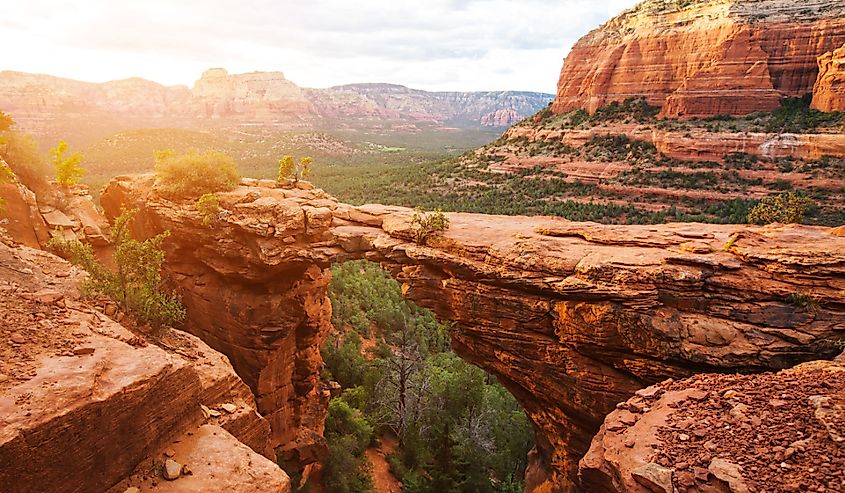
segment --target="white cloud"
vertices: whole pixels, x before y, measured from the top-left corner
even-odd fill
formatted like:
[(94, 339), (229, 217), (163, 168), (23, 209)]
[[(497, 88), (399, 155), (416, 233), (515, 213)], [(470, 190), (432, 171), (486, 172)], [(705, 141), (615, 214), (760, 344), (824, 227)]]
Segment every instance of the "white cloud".
[(0, 69), (45, 73), (85, 80), (100, 81), (138, 76), (169, 84), (191, 84), (207, 67), (222, 66), (233, 72), (260, 70), (280, 70), (301, 86), (318, 87), (357, 82), (391, 82), (429, 90), (488, 90), (509, 89), (553, 92), (564, 55), (578, 38), (623, 9), (632, 6), (636, 0), (484, 0), (369, 0), (363, 1), (335, 0), (255, 0), (250, 2), (231, 0), (81, 0), (70, 2), (51, 0), (10, 1), (0, 22), (0, 37), (8, 41)]

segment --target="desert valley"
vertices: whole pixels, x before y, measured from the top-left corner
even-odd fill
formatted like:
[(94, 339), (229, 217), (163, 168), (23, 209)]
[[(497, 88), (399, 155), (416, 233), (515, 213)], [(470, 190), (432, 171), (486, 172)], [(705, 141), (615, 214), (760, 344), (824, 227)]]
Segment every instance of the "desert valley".
[(838, 0), (644, 0), (580, 37), (562, 63), (556, 94), (522, 91), (427, 91), (389, 83), (358, 83), (315, 89), (299, 86), (280, 72), (231, 73), (221, 68), (208, 69), (189, 87), (136, 78), (99, 83), (8, 70), (0, 73), (0, 492), (551, 493), (832, 493), (845, 491), (845, 4)]

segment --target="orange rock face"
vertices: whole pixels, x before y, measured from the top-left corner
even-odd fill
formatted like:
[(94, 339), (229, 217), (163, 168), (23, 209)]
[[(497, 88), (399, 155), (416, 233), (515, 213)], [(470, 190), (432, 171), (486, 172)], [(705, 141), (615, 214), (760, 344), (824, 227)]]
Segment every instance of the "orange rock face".
[[(546, 218), (450, 214), (451, 228), (425, 245), (414, 244), (410, 209), (380, 206), (354, 207), (338, 203), (320, 191), (245, 186), (218, 196), (223, 209), (213, 227), (204, 226), (192, 203), (172, 203), (150, 193), (151, 178), (121, 178), (112, 182), (103, 197), (107, 210), (116, 212), (122, 202), (140, 207), (144, 221), (135, 228), (143, 236), (167, 229), (174, 232), (167, 247), (169, 276), (185, 289), (190, 321), (187, 326), (230, 357), (236, 370), (252, 387), (278, 441), (320, 432), (305, 416), (321, 413), (318, 350), (331, 311), (325, 299), (326, 271), (332, 262), (361, 257), (381, 262), (403, 283), (405, 295), (456, 324), (451, 341), (457, 354), (495, 374), (519, 401), (536, 427), (538, 445), (529, 470), (528, 491), (578, 491), (577, 466), (606, 415), (641, 387), (670, 377), (679, 378), (702, 372), (784, 368), (831, 350), (828, 342), (842, 330), (845, 280), (845, 239), (826, 228), (803, 227), (682, 224), (655, 226), (607, 226)], [(797, 292), (818, 300), (819, 310), (807, 311), (787, 301)], [(302, 441), (289, 447), (303, 453)]]
[(841, 48), (825, 54), (818, 58), (819, 74), (814, 88), (813, 95), (812, 107), (821, 111), (845, 111), (845, 44)]
[(721, 114), (737, 115), (776, 109), (783, 96), (799, 96), (812, 91), (818, 72), (817, 57), (842, 45), (845, 40), (845, 6), (837, 0), (815, 0), (799, 4), (785, 0), (718, 1), (714, 0), (699, 0), (680, 10), (659, 0), (649, 0), (615, 18), (578, 41), (567, 58), (560, 76), (557, 97), (551, 109), (558, 114), (582, 107), (591, 112), (612, 101), (620, 101), (632, 96), (645, 96), (652, 105), (661, 106), (666, 117), (707, 116)]

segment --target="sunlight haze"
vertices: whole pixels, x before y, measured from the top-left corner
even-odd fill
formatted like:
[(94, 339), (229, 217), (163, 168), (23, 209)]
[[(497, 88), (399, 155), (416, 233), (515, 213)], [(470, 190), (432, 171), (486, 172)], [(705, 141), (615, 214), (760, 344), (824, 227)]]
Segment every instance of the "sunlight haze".
[(81, 2), (30, 0), (23, 2), (7, 2), (0, 24), (3, 39), (13, 39), (19, 50), (8, 50), (0, 69), (41, 73), (94, 82), (139, 77), (170, 85), (191, 85), (208, 67), (225, 67), (232, 73), (255, 71), (281, 71), (299, 86), (320, 87), (363, 82), (390, 82), (428, 90), (528, 90), (554, 93), (562, 60), (577, 39), (620, 11), (633, 5), (636, 0), (524, 0), (439, 0), (424, 2), (374, 0), (351, 2), (341, 0), (236, 2), (231, 0), (118, 2), (99, 0)]

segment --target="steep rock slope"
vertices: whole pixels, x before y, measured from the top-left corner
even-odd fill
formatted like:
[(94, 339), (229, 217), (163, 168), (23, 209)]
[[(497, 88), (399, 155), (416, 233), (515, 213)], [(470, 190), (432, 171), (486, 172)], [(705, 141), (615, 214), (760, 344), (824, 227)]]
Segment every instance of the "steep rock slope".
[(662, 107), (664, 115), (673, 117), (730, 114), (736, 115), (776, 109), (783, 96), (799, 96), (812, 91), (818, 74), (817, 57), (842, 45), (845, 40), (845, 6), (839, 0), (812, 0), (798, 3), (786, 0), (647, 0), (603, 25), (578, 41), (568, 56), (561, 73), (553, 109), (557, 114), (582, 107), (591, 112), (612, 101), (620, 101), (631, 96), (645, 96), (651, 104)]
[(836, 111), (845, 111), (845, 44), (843, 46), (831, 52), (826, 53), (818, 58), (819, 70), (819, 75), (814, 88), (812, 106), (816, 109), (827, 112)]
[[(162, 481), (159, 468), (169, 456), (192, 469), (193, 475), (188, 481), (176, 480), (168, 491), (196, 491), (185, 487), (196, 481), (206, 481), (205, 491), (231, 491), (213, 484), (212, 476), (225, 474), (230, 482), (246, 484), (260, 476), (264, 483), (252, 491), (283, 493), (290, 491), (288, 476), (274, 464), (268, 422), (256, 413), (254, 398), (224, 357), (190, 334), (169, 330), (153, 335), (129, 329), (114, 320), (124, 317), (112, 306), (79, 299), (78, 286), (84, 274), (59, 258), (42, 251), (18, 246), (0, 237), (0, 491), (11, 493), (32, 493), (48, 491), (88, 492), (123, 491), (129, 486), (139, 486), (144, 479)], [(197, 441), (193, 436), (210, 426), (216, 440)], [(219, 410), (225, 404), (229, 411), (214, 411), (214, 416), (203, 417), (202, 406)], [(167, 449), (176, 441), (184, 444), (172, 455)], [(227, 448), (228, 454), (215, 452)]]
[[(319, 190), (277, 189), (272, 182), (245, 181), (246, 185), (218, 196), (222, 208), (213, 227), (205, 226), (193, 205), (166, 201), (152, 191), (152, 177), (114, 179), (102, 197), (107, 210), (114, 215), (124, 203), (142, 209), (135, 230), (140, 237), (171, 229), (173, 241), (168, 243), (168, 275), (182, 288), (191, 317), (215, 321), (210, 325), (189, 323), (187, 328), (230, 357), (236, 370), (256, 393), (260, 412), (270, 418), (276, 439), (314, 433), (303, 418), (319, 408), (318, 349), (331, 311), (325, 294), (330, 263), (360, 257), (382, 262), (404, 285), (405, 295), (457, 324), (451, 338), (456, 353), (495, 374), (522, 404), (536, 428), (538, 449), (529, 471), (528, 491), (578, 491), (577, 467), (606, 414), (641, 387), (660, 380), (713, 371), (751, 371), (785, 367), (818, 357), (845, 328), (845, 241), (840, 230), (794, 226), (755, 227), (678, 224), (659, 226), (606, 226), (545, 218), (450, 214), (451, 229), (425, 246), (412, 242), (411, 210), (384, 206), (353, 207), (338, 203)], [(807, 310), (794, 300), (814, 299), (819, 309)]]

